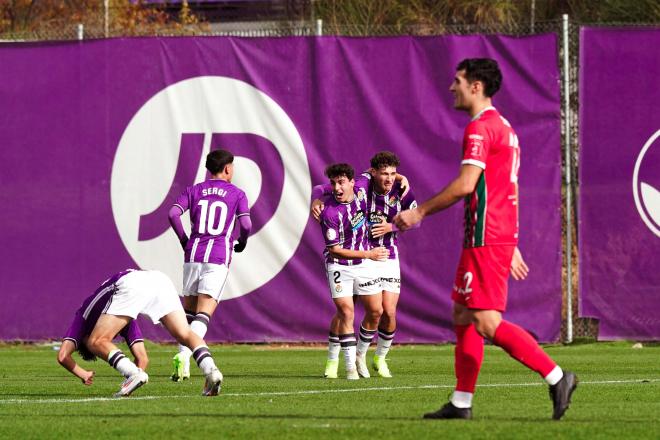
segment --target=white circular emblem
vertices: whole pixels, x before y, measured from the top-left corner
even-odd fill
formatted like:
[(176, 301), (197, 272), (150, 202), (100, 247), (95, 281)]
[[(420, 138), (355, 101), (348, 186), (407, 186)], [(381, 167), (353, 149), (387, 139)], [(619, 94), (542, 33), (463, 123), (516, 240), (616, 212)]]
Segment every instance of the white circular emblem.
[[(634, 201), (638, 212), (640, 216), (646, 225), (656, 236), (660, 237), (660, 188), (653, 187), (650, 183), (639, 180), (640, 168), (647, 153), (656, 140), (660, 137), (660, 129), (650, 137), (643, 147), (636, 161), (632, 180)], [(657, 151), (653, 151), (656, 157), (660, 156)], [(660, 148), (660, 145), (655, 145), (656, 148)]]
[[(294, 253), (300, 241), (307, 223), (307, 203), (311, 194), (311, 182), (306, 154), (302, 140), (294, 124), (282, 108), (266, 94), (243, 81), (220, 76), (201, 76), (172, 84), (156, 94), (139, 109), (126, 128), (119, 143), (113, 164), (111, 178), (111, 201), (114, 218), (122, 241), (132, 258), (141, 268), (162, 270), (181, 286), (183, 252), (174, 233), (168, 228), (154, 238), (139, 240), (140, 218), (152, 212), (164, 203), (171, 204), (175, 200), (166, 200), (175, 177), (180, 155), (183, 135), (192, 134), (202, 136), (204, 140), (200, 160), (192, 172), (195, 177), (194, 184), (203, 181), (206, 176), (204, 160), (210, 149), (211, 138), (215, 134), (249, 134), (263, 137), (272, 143), (281, 157), (284, 169), (281, 198), (272, 215), (259, 231), (251, 236), (246, 249), (233, 257), (230, 279), (222, 300), (239, 297), (259, 288), (278, 274)], [(234, 184), (245, 191), (251, 204), (257, 200), (262, 179), (269, 171), (266, 164), (258, 164), (247, 158), (236, 155)], [(189, 228), (186, 214), (183, 225)]]
[(333, 229), (328, 229), (326, 232), (326, 236), (329, 241), (331, 241), (335, 240), (337, 236), (337, 232)]

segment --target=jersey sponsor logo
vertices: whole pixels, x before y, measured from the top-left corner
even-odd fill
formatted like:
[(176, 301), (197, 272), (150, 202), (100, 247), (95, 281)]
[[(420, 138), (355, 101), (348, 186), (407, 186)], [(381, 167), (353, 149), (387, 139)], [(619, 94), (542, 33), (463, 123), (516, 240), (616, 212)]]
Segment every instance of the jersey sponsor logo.
[[(203, 161), (208, 152), (221, 146), (235, 152), (235, 174), (232, 182), (246, 193), (248, 201), (257, 202), (251, 209), (262, 214), (263, 224), (254, 225), (248, 247), (240, 254), (235, 254), (232, 263), (232, 284), (228, 285), (222, 300), (239, 297), (256, 290), (277, 275), (295, 253), (307, 223), (307, 201), (311, 195), (311, 181), (306, 153), (300, 134), (286, 112), (264, 92), (240, 80), (218, 76), (200, 76), (169, 85), (145, 102), (129, 122), (120, 139), (113, 163), (111, 178), (111, 200), (113, 215), (121, 240), (134, 261), (142, 268), (158, 267), (181, 286), (183, 271), (180, 261), (181, 249), (175, 234), (169, 230), (166, 213), (175, 197), (187, 186), (204, 181), (207, 175)], [(278, 246), (278, 252), (271, 251), (274, 241)], [(262, 254), (269, 254), (273, 258), (261, 259)], [(190, 226), (185, 214), (184, 226)], [(285, 235), (288, 240), (277, 240)], [(284, 168), (282, 157), (287, 161)], [(259, 153), (252, 151), (258, 147)]]
[(382, 211), (378, 210), (379, 211), (374, 211), (369, 213), (369, 215), (368, 220), (369, 224), (378, 224), (382, 223), (385, 219), (385, 215)]
[(337, 237), (337, 231), (333, 229), (328, 229), (326, 232), (326, 238), (330, 241), (332, 241), (336, 239)]
[(660, 167), (660, 128), (649, 138), (642, 148), (639, 154), (635, 164), (632, 181), (633, 193), (635, 204), (640, 217), (651, 232), (660, 238), (660, 176), (657, 172)]
[(355, 213), (355, 214), (350, 220), (352, 230), (355, 231), (363, 226), (365, 222), (365, 216), (364, 211), (360, 210)]

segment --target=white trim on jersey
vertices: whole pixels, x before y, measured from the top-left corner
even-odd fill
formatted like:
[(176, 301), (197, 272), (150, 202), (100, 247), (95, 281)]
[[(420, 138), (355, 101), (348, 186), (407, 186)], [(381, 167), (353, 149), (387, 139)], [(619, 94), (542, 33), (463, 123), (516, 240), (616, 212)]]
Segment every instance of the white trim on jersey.
[(214, 242), (214, 239), (210, 239), (207, 244), (206, 250), (204, 255), (203, 260), (204, 263), (208, 263), (210, 261), (208, 261), (212, 250)]
[[(234, 225), (236, 217), (237, 216), (233, 217), (231, 222), (227, 230), (225, 237), (225, 265), (229, 265), (231, 238), (233, 234)], [(244, 215), (248, 215), (250, 214), (246, 214)]]
[(249, 212), (245, 213), (237, 214), (236, 217), (249, 216), (250, 216), (250, 213)]
[[(351, 214), (351, 205), (347, 206), (347, 212), (349, 215), (352, 233), (352, 238), (351, 242), (350, 249), (356, 249), (357, 240), (357, 236), (356, 232), (353, 228), (353, 220), (352, 222), (353, 217)], [(347, 259), (348, 262), (349, 260), (349, 265), (353, 266), (353, 259)], [(361, 249), (362, 241), (359, 248), (358, 246), (359, 251), (364, 249)], [(359, 200), (357, 206), (359, 207)]]
[(194, 260), (198, 245), (200, 240), (199, 237), (197, 239), (196, 237), (193, 243), (193, 246), (191, 250), (190, 258), (189, 262), (195, 262)]
[(83, 318), (86, 320), (90, 313), (93, 308), (103, 295), (104, 295), (109, 291), (115, 288), (115, 287), (114, 283), (99, 292), (90, 303), (83, 313)]
[(184, 208), (180, 205), (176, 203), (174, 204), (173, 205), (173, 206), (178, 207), (181, 211), (182, 213), (185, 212)]
[(486, 164), (483, 162), (478, 160), (472, 159), (464, 159), (461, 163), (461, 165), (467, 164), (472, 165), (474, 165), (484, 170), (486, 169)]
[(495, 110), (497, 109), (493, 106), (489, 106), (483, 109), (474, 116), (471, 120), (472, 121), (478, 120), (482, 115), (484, 113), (487, 111), (491, 110)]

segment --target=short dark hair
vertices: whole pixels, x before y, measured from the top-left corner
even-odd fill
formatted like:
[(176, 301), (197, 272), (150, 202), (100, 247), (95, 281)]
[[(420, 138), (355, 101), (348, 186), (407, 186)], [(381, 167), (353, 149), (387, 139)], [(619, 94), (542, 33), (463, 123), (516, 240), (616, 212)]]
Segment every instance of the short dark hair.
[(217, 174), (222, 171), (227, 164), (233, 163), (234, 157), (232, 153), (226, 150), (220, 149), (211, 152), (207, 155), (206, 162), (206, 169), (213, 175)]
[(88, 361), (96, 361), (97, 359), (96, 355), (93, 354), (87, 347), (83, 342), (79, 342), (77, 348), (78, 353), (79, 353), (83, 360)]
[(398, 157), (394, 153), (387, 151), (380, 151), (373, 156), (370, 161), (371, 168), (377, 170), (383, 167), (395, 167), (399, 166), (400, 162)]
[(458, 65), (456, 69), (458, 71), (464, 70), (466, 79), (470, 83), (477, 81), (483, 82), (484, 87), (484, 96), (489, 97), (494, 96), (500, 88), (502, 81), (502, 74), (499, 68), (497, 61), (487, 58), (472, 58), (462, 60)]
[(337, 164), (332, 164), (326, 167), (325, 171), (325, 175), (330, 179), (339, 177), (344, 176), (351, 180), (354, 178), (355, 171), (351, 165), (344, 163), (335, 163)]

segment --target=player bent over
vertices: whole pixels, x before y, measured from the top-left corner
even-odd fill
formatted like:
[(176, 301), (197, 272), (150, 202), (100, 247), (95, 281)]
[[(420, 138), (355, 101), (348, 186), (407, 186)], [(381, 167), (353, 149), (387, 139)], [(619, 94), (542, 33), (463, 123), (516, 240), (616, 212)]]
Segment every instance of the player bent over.
[(454, 304), (453, 317), (456, 335), (455, 360), (456, 387), (449, 402), (437, 411), (425, 414), (424, 419), (472, 418), (472, 400), (483, 358), (484, 337), (503, 349), (512, 357), (544, 378), (549, 385), (553, 408), (553, 419), (560, 419), (570, 404), (571, 396), (577, 385), (577, 378), (574, 373), (562, 370), (541, 348), (530, 334), (515, 324), (503, 319), (502, 314), (506, 308), (509, 270), (515, 279), (525, 278), (528, 270), (518, 250), (518, 170), (520, 162), (520, 148), (518, 139), (510, 124), (492, 105), (491, 98), (499, 89), (503, 77), (496, 60), (482, 58), (462, 60), (459, 64), (450, 90), (454, 96), (454, 108), (469, 113), (471, 120), (465, 130), (463, 140), (463, 158), (458, 176), (436, 195), (416, 208), (402, 212), (393, 221), (404, 231), (427, 216), (448, 208), (461, 199), (465, 202), (465, 232), (464, 247), (458, 266), (452, 294)]
[[(243, 191), (231, 183), (234, 171), (233, 163), (234, 157), (232, 153), (226, 150), (214, 150), (206, 157), (206, 167), (211, 176), (208, 180), (186, 188), (169, 211), (169, 220), (184, 250), (185, 257), (182, 294), (184, 309), (193, 332), (203, 339), (207, 331), (209, 322), (221, 298), (228, 278), (229, 268), (232, 258), (232, 252), (242, 252), (246, 246), (251, 227), (247, 197)], [(192, 353), (186, 345), (180, 345), (178, 354), (174, 355), (172, 380), (179, 382), (190, 377), (190, 357)], [(192, 235), (188, 238), (183, 228), (181, 217), (189, 209)], [(238, 244), (233, 245), (233, 235), (236, 222), (239, 226)]]
[[(380, 377), (388, 378), (392, 377), (386, 359), (396, 332), (396, 310), (400, 294), (401, 281), (397, 229), (392, 220), (400, 211), (417, 207), (414, 195), (410, 189), (405, 177), (396, 172), (400, 163), (399, 159), (393, 152), (382, 151), (375, 154), (370, 161), (371, 169), (355, 179), (355, 188), (365, 190), (367, 194), (368, 212), (369, 241), (371, 247), (385, 247), (389, 252), (388, 259), (374, 263), (375, 273), (381, 281), (381, 294), (362, 298), (368, 301), (365, 305), (366, 312), (361, 325), (358, 339), (356, 365), (360, 377), (371, 377), (365, 360), (368, 349), (377, 332), (377, 345), (372, 365)], [(332, 193), (328, 184), (315, 187), (313, 192), (312, 215), (316, 218), (321, 214), (324, 205), (321, 193), (326, 196)]]
[[(374, 273), (372, 260), (382, 260), (388, 258), (389, 252), (383, 247), (369, 248), (367, 224), (367, 197), (364, 189), (355, 190), (354, 170), (349, 164), (334, 164), (327, 167), (325, 171), (332, 187), (333, 197), (326, 204), (320, 218), (321, 227), (326, 246), (324, 253), (327, 277), (336, 312), (330, 325), (329, 350), (325, 373), (326, 378), (337, 378), (339, 349), (344, 353), (347, 378), (352, 380), (359, 379), (356, 364), (356, 347), (357, 343), (354, 331), (354, 310), (353, 295), (359, 295), (367, 305), (374, 302), (363, 299), (381, 293), (380, 281)], [(380, 306), (380, 297), (375, 303)]]
[[(63, 367), (82, 380), (85, 385), (92, 385), (94, 372), (85, 370), (74, 361), (71, 355), (77, 349), (84, 360), (94, 360), (96, 356), (105, 360), (125, 378), (115, 397), (129, 396), (135, 390), (148, 382), (148, 374), (144, 371), (148, 362), (139, 327), (134, 320), (139, 313), (148, 316), (154, 324), (161, 323), (178, 342), (187, 346), (193, 351), (196, 360), (206, 379), (202, 394), (206, 396), (214, 396), (218, 394), (223, 378), (212, 357), (205, 342), (190, 329), (173, 284), (165, 274), (155, 271), (127, 270), (116, 274), (107, 280), (90, 296), (84, 300), (64, 338), (58, 354), (58, 361)], [(136, 364), (125, 356), (111, 341), (119, 334), (125, 337), (136, 359)]]

